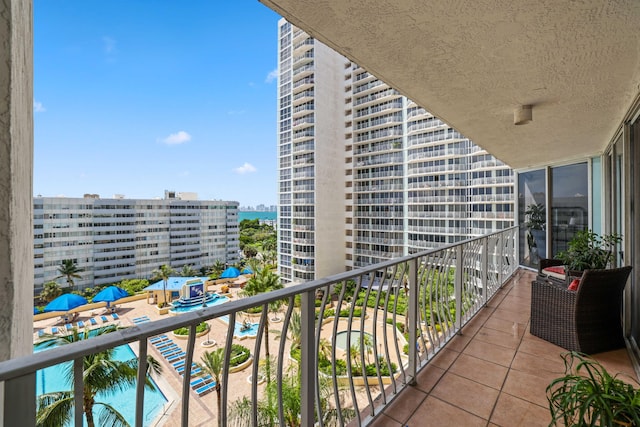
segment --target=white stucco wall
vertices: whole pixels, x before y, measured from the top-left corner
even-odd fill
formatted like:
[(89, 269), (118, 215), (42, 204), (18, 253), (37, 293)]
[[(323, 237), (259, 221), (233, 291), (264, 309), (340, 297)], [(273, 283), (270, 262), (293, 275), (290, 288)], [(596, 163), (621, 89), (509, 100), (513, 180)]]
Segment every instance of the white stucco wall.
[(0, 310), (0, 361), (32, 352), (32, 299), (33, 267), (32, 202), (33, 138), (33, 73), (32, 4), (30, 0), (0, 0), (0, 7), (0, 295), (2, 310)]

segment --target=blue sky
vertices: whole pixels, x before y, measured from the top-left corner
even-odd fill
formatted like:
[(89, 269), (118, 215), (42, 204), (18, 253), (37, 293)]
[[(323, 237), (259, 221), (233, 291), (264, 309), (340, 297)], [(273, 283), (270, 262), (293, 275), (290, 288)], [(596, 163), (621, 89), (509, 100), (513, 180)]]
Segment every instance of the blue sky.
[(277, 204), (276, 121), (277, 14), (255, 0), (222, 2), (198, 0), (183, 2), (159, 0), (64, 1), (34, 0), (34, 124), (35, 130), (34, 195), (80, 197), (86, 193), (97, 193), (104, 198), (123, 193), (127, 198), (154, 198), (163, 196), (165, 189), (197, 192), (200, 199), (237, 200), (242, 205)]

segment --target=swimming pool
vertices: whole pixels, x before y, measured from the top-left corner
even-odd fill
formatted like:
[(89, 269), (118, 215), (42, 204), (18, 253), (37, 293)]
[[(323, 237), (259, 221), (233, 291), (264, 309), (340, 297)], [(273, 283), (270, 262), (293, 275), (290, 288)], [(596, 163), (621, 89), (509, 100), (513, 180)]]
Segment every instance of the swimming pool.
[[(38, 371), (36, 377), (36, 395), (40, 396), (41, 394), (58, 391), (66, 391), (72, 389), (72, 386), (67, 383), (65, 372), (73, 362), (67, 362), (62, 364), (49, 367)], [(125, 418), (130, 425), (135, 425), (135, 404), (136, 400), (135, 391), (135, 385), (122, 391), (116, 390), (109, 394), (98, 394), (96, 397), (96, 402), (103, 402), (113, 405)], [(156, 388), (154, 392), (145, 388), (144, 397), (144, 408), (143, 425), (151, 425), (154, 420), (160, 413), (167, 400), (154, 381)], [(118, 360), (129, 360), (136, 357), (136, 356), (128, 344), (115, 348), (114, 357)], [(38, 349), (36, 345), (33, 352), (43, 351), (44, 349)], [(73, 421), (66, 425), (69, 427), (73, 425)], [(86, 419), (83, 424), (86, 425)]]
[[(174, 314), (179, 314), (197, 310), (200, 310), (204, 308), (200, 303), (195, 305), (181, 306), (174, 307), (168, 311)], [(229, 298), (224, 296), (219, 295), (212, 300), (207, 302), (207, 307), (218, 305), (229, 301)]]
[[(346, 351), (347, 347), (347, 335), (351, 333), (350, 342), (350, 346), (358, 346), (360, 339), (360, 331), (356, 330), (345, 330), (336, 333), (335, 340), (335, 347)], [(368, 337), (370, 346), (373, 342), (373, 337), (370, 333), (364, 332), (365, 340), (365, 344)]]
[[(243, 322), (236, 319), (236, 322), (234, 326), (234, 336), (240, 338), (252, 337), (256, 337), (258, 333), (259, 323), (251, 323), (250, 329), (242, 330), (241, 331)], [(225, 315), (218, 318), (227, 324), (229, 323), (229, 316)]]

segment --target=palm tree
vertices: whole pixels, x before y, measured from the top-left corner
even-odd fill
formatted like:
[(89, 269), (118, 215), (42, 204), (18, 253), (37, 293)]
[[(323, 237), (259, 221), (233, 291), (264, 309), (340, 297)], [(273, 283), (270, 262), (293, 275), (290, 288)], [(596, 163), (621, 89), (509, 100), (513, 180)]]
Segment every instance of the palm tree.
[(163, 300), (162, 307), (167, 306), (166, 293), (166, 289), (168, 281), (171, 275), (175, 273), (173, 269), (168, 265), (164, 264), (157, 269), (153, 271), (154, 277), (161, 279), (163, 282)]
[(210, 272), (211, 278), (218, 278), (225, 269), (225, 263), (220, 260), (216, 260), (211, 268)]
[(71, 290), (74, 290), (74, 279), (78, 279), (82, 276), (78, 273), (84, 272), (84, 269), (78, 267), (76, 263), (71, 259), (64, 259), (58, 269), (59, 276), (54, 279), (66, 278), (66, 281), (69, 286)]
[(185, 277), (193, 277), (197, 275), (197, 271), (193, 269), (194, 268), (190, 265), (184, 265), (181, 270), (180, 272), (180, 276)]
[(219, 348), (212, 352), (205, 351), (201, 358), (202, 363), (199, 364), (202, 370), (210, 374), (213, 378), (215, 382), (215, 389), (217, 396), (218, 422), (218, 426), (222, 426), (222, 421), (220, 417), (221, 403), (220, 381), (223, 375), (221, 375), (224, 365), (224, 348)]
[[(107, 350), (86, 356), (83, 361), (83, 410), (88, 427), (93, 427), (97, 424), (94, 418), (94, 407), (98, 407), (97, 425), (128, 426), (126, 421), (116, 408), (111, 405), (95, 400), (97, 393), (108, 394), (116, 390), (123, 390), (135, 385), (137, 378), (138, 358), (125, 361), (114, 360), (115, 347)], [(74, 394), (72, 390), (47, 393), (38, 397), (38, 404), (36, 422), (39, 427), (60, 426), (70, 422), (73, 416)], [(65, 345), (90, 338), (88, 331), (80, 332), (75, 328), (70, 336), (56, 337), (51, 336), (43, 342), (43, 346), (52, 346)], [(156, 360), (148, 355), (148, 372), (161, 373), (161, 367)], [(74, 377), (73, 364), (69, 364), (65, 372), (67, 382), (69, 386), (73, 386)], [(115, 324), (92, 330), (92, 337), (95, 332), (99, 335), (117, 330)], [(145, 388), (152, 390), (156, 389), (152, 381), (147, 377)]]
[(62, 294), (62, 290), (57, 283), (52, 281), (45, 284), (40, 294), (40, 299), (48, 303)]
[[(301, 379), (297, 367), (293, 364), (282, 377), (282, 393), (280, 394), (276, 382), (268, 383), (265, 389), (265, 396), (257, 402), (257, 417), (259, 426), (269, 426), (277, 424), (278, 416), (278, 407), (272, 403), (282, 401), (284, 416), (284, 425), (290, 427), (298, 427), (302, 425), (299, 416), (301, 412)], [(343, 406), (340, 413), (334, 408), (330, 408), (328, 403), (333, 397), (334, 390), (329, 379), (325, 378), (319, 378), (320, 402), (324, 425), (337, 425), (348, 424), (356, 415), (354, 410)], [(245, 396), (231, 403), (229, 414), (229, 425), (236, 426), (251, 425), (253, 402)], [(342, 423), (337, 422), (341, 415)]]

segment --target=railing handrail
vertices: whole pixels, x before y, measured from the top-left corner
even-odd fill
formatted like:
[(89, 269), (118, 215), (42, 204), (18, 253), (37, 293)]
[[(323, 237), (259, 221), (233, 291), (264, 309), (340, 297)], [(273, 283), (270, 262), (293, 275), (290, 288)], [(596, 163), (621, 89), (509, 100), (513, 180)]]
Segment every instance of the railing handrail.
[[(147, 322), (34, 354), (0, 362), (0, 379), (5, 385), (5, 419), (33, 424), (36, 407), (35, 377), (38, 370), (64, 362), (73, 362), (75, 417), (75, 426), (82, 427), (82, 399), (83, 357), (134, 342), (138, 343), (140, 360), (136, 390), (136, 426), (143, 426), (144, 377), (147, 369), (148, 339), (187, 326), (190, 332), (184, 362), (186, 367), (193, 363), (197, 324), (228, 315), (224, 362), (228, 366), (239, 313), (253, 307), (262, 307), (253, 354), (261, 354), (263, 337), (268, 350), (267, 332), (271, 301), (288, 301), (282, 332), (289, 338), (280, 340), (277, 361), (277, 381), (280, 388), (285, 363), (285, 342), (289, 339), (291, 317), (299, 296), (299, 366), (302, 376), (301, 403), (299, 416), (304, 425), (313, 425), (315, 415), (324, 412), (318, 386), (322, 324), (325, 317), (334, 319), (330, 341), (332, 354), (321, 359), (326, 363), (328, 357), (335, 361), (339, 325), (346, 312), (347, 330), (358, 329), (363, 340), (366, 328), (384, 327), (372, 336), (373, 348), (379, 348), (380, 354), (372, 365), (363, 351), (351, 349), (351, 334), (347, 334), (347, 354), (356, 351), (346, 359), (346, 376), (358, 375), (354, 369), (361, 369), (366, 393), (362, 400), (357, 396), (354, 382), (350, 383), (351, 401), (343, 408), (350, 408), (358, 423), (366, 425), (408, 385), (415, 381), (416, 375), (481, 308), (516, 269), (518, 226), (513, 226), (493, 233), (401, 257), (263, 294), (231, 301), (151, 322)], [(188, 426), (191, 371), (186, 369), (182, 383), (181, 425)], [(227, 415), (228, 369), (223, 369), (220, 418), (225, 421)], [(258, 398), (256, 382), (251, 385), (252, 416), (255, 424)], [(334, 396), (338, 396), (338, 364), (331, 364)], [(374, 385), (382, 388), (382, 402), (374, 402), (372, 391)], [(391, 389), (383, 388), (383, 374), (396, 378)], [(252, 377), (257, 379), (259, 360), (253, 357)], [(406, 316), (402, 324), (407, 337), (401, 338), (397, 321)], [(365, 366), (375, 368), (376, 375), (365, 373)], [(279, 405), (280, 422), (284, 423), (282, 401)], [(337, 408), (343, 421), (342, 403), (336, 401)], [(366, 327), (364, 322), (370, 314), (372, 324)], [(374, 285), (386, 292), (372, 292)], [(423, 293), (437, 297), (424, 299)], [(387, 374), (380, 372), (384, 363)], [(386, 324), (396, 325), (391, 330)]]
[[(321, 288), (333, 283), (349, 280), (380, 269), (444, 250), (452, 249), (487, 237), (482, 236), (469, 239), (435, 249), (426, 250), (413, 254), (389, 260), (366, 267), (340, 273), (305, 283), (295, 285), (271, 292), (237, 300), (168, 318), (120, 329), (108, 334), (99, 335), (89, 340), (83, 340), (75, 343), (24, 356), (0, 362), (0, 382), (15, 378), (46, 367), (71, 360), (111, 348), (172, 331), (176, 329), (227, 315), (266, 304), (272, 301), (284, 299)], [(503, 232), (519, 227), (514, 226), (499, 231)]]

